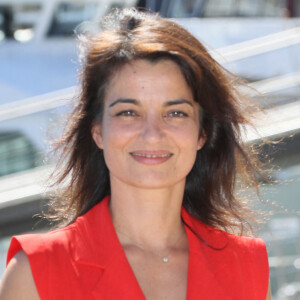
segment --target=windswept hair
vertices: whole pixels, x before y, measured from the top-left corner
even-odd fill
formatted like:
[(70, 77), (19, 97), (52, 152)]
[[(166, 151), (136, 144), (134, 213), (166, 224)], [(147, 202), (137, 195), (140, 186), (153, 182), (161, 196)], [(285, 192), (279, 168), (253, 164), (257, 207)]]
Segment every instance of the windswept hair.
[(242, 142), (242, 132), (244, 127), (249, 124), (249, 105), (238, 92), (233, 82), (235, 78), (218, 64), (199, 41), (187, 31), (172, 21), (151, 13), (140, 12), (132, 8), (113, 12), (102, 21), (102, 31), (81, 37), (83, 41), (81, 45), (84, 50), (83, 63), (81, 76), (82, 88), (79, 100), (70, 118), (69, 126), (58, 144), (61, 155), (55, 186), (62, 186), (52, 203), (53, 217), (59, 221), (71, 222), (88, 211), (110, 193), (109, 172), (105, 163), (103, 151), (96, 146), (91, 134), (92, 125), (101, 121), (103, 112), (103, 101), (108, 84), (113, 75), (125, 65), (136, 59), (144, 59), (154, 62), (166, 59), (172, 60), (179, 66), (193, 94), (194, 99), (201, 106), (201, 133), (206, 139), (205, 145), (197, 153), (195, 164), (187, 177), (183, 203), (188, 212), (206, 224), (229, 231), (237, 229), (241, 233), (248, 228), (251, 212), (235, 194), (237, 182), (245, 182), (247, 186), (258, 187), (257, 176), (258, 171), (252, 151)]

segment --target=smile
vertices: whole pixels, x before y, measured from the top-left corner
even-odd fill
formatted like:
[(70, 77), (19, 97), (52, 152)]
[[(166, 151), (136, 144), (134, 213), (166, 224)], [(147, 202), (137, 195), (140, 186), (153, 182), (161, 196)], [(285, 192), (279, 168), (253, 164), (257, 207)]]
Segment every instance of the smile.
[(158, 165), (162, 164), (170, 159), (173, 155), (173, 153), (169, 153), (166, 151), (148, 151), (144, 150), (146, 151), (131, 152), (130, 154), (135, 161), (144, 165), (155, 166), (153, 165)]
[(136, 153), (132, 152), (131, 155), (140, 157), (151, 158), (164, 158), (172, 156), (172, 154), (171, 153), (163, 154), (150, 154)]

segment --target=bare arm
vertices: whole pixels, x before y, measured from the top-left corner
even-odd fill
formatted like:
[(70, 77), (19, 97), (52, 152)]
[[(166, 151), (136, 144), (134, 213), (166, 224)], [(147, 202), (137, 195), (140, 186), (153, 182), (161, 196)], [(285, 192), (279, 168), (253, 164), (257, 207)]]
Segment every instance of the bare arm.
[(0, 284), (0, 300), (12, 300), (16, 299), (21, 300), (40, 300), (33, 278), (30, 267), (28, 259), (26, 255), (23, 251), (19, 251), (15, 256), (9, 263), (2, 280)]

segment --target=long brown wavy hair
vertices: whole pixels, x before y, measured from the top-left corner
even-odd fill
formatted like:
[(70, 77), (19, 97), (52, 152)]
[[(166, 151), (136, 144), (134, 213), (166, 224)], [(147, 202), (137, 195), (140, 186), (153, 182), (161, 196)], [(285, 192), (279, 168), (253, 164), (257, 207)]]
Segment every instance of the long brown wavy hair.
[(81, 77), (82, 87), (78, 102), (71, 116), (68, 127), (58, 144), (60, 151), (60, 163), (57, 170), (54, 187), (58, 192), (51, 204), (52, 218), (69, 223), (88, 211), (110, 193), (109, 171), (104, 160), (103, 151), (96, 146), (91, 134), (91, 130), (94, 122), (101, 122), (103, 110), (103, 101), (106, 89), (111, 77), (126, 64), (135, 59), (144, 59), (152, 61), (168, 59), (177, 63), (193, 93), (194, 100), (199, 103), (202, 111), (201, 124), (202, 133), (206, 138), (206, 142), (202, 149), (198, 151), (195, 163), (187, 178), (183, 201), (183, 206), (194, 216), (206, 224), (230, 231), (238, 228), (241, 232), (248, 228), (251, 212), (235, 194), (237, 182), (245, 182), (247, 186), (257, 187), (257, 175), (258, 171), (252, 151), (242, 142), (242, 129), (249, 124), (249, 104), (238, 92), (233, 82), (235, 78), (218, 64), (199, 41), (187, 31), (172, 21), (151, 13), (140, 12), (135, 9), (126, 9), (113, 12), (102, 21), (102, 32), (81, 36), (84, 53)]

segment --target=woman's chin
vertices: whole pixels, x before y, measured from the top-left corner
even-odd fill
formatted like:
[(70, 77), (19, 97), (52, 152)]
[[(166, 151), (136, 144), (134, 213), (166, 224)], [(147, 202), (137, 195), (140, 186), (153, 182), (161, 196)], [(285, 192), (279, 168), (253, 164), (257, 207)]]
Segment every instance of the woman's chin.
[(139, 188), (144, 189), (161, 189), (172, 188), (178, 185), (179, 184), (183, 184), (184, 187), (185, 183), (185, 177), (181, 179), (172, 177), (170, 175), (164, 174), (157, 174), (156, 172), (152, 172), (147, 174), (143, 173), (144, 174), (138, 174), (135, 176), (130, 176), (123, 178), (116, 178), (116, 180), (115, 181), (112, 177), (114, 176), (111, 176), (111, 183), (113, 188), (114, 182), (115, 182), (117, 187), (121, 182), (129, 187)]

